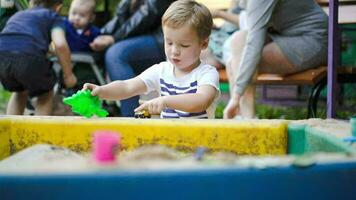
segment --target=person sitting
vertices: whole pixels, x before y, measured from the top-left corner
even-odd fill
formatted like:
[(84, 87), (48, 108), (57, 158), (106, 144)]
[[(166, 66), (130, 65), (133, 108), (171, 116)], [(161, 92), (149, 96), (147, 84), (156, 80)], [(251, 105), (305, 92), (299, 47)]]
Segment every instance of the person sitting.
[(242, 7), (246, 9), (248, 31), (238, 31), (234, 33), (231, 46), (232, 50), (232, 56), (231, 65), (227, 69), (228, 76), (230, 83), (231, 97), (224, 111), (224, 118), (233, 118), (239, 115), (243, 117), (251, 118), (255, 117), (254, 102), (255, 88), (251, 83), (256, 70), (260, 73), (272, 73), (284, 75), (298, 72), (326, 64), (327, 60), (327, 36), (328, 18), (326, 14), (314, 0), (283, 1), (273, 0), (260, 1), (258, 0), (242, 0)]
[(89, 43), (92, 43), (96, 37), (100, 35), (100, 29), (92, 24), (95, 17), (95, 0), (73, 0), (70, 6), (68, 18), (65, 20), (66, 36), (71, 52), (91, 52), (92, 50)]
[(91, 89), (91, 94), (102, 99), (115, 100), (120, 100), (144, 93), (156, 91), (160, 94), (157, 98), (147, 101), (135, 109), (135, 111), (147, 110), (151, 114), (160, 114), (161, 118), (214, 118), (216, 100), (219, 96), (219, 76), (215, 67), (200, 62), (200, 54), (202, 50), (207, 48), (212, 26), (212, 18), (208, 9), (203, 5), (191, 0), (179, 0), (171, 4), (162, 17), (162, 21), (165, 45), (165, 53), (168, 60), (152, 66), (139, 75), (128, 80), (120, 81), (115, 81), (103, 86), (87, 83), (83, 85), (83, 90)]
[[(93, 24), (95, 17), (95, 11), (96, 5), (95, 0), (73, 0), (70, 5), (68, 16), (67, 18), (64, 18), (64, 22), (66, 34), (66, 37), (71, 53), (89, 54), (95, 59), (99, 58), (99, 55), (95, 54), (92, 49), (90, 45), (100, 34), (100, 29)], [(64, 96), (70, 96), (79, 90), (80, 90), (83, 84), (88, 81), (94, 81), (98, 82), (97, 78), (90, 65), (92, 65), (85, 62), (77, 62), (74, 60), (73, 68), (73, 72), (77, 75), (77, 84), (73, 87), (69, 89), (61, 90)]]
[(218, 18), (224, 20), (224, 23), (220, 26), (213, 28), (212, 33), (210, 37), (209, 45), (207, 49), (202, 52), (201, 57), (202, 61), (209, 64), (214, 66), (218, 69), (224, 68), (226, 64), (227, 66), (231, 59), (231, 50), (230, 46), (232, 35), (236, 30), (241, 30), (240, 23), (242, 19), (246, 19), (244, 17), (240, 18), (240, 12), (243, 17), (244, 12), (239, 6), (239, 0), (230, 0), (230, 6), (228, 10), (216, 9), (210, 9), (213, 18)]
[[(118, 5), (115, 17), (102, 28), (102, 35), (98, 37), (91, 43), (91, 47), (97, 51), (103, 50), (109, 47), (105, 54), (105, 63), (106, 71), (111, 81), (120, 80), (126, 80), (132, 78), (154, 64), (165, 60), (163, 45), (163, 35), (161, 25), (161, 18), (163, 14), (168, 7), (174, 0), (122, 0)], [(134, 110), (139, 104), (139, 95), (120, 101), (120, 105), (121, 116), (125, 117), (134, 116)]]

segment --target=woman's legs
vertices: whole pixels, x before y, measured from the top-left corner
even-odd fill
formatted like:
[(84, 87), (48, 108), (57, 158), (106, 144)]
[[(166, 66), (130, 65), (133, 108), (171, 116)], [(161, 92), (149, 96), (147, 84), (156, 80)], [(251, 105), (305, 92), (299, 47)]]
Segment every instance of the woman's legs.
[[(134, 77), (149, 67), (166, 59), (163, 53), (159, 48), (154, 37), (149, 35), (145, 35), (126, 39), (116, 43), (108, 49), (105, 57), (106, 69), (109, 76), (112, 81), (119, 80), (126, 80)], [(121, 115), (126, 117), (130, 116), (134, 116), (134, 110), (138, 105), (139, 95), (125, 100), (120, 100), (121, 106)]]
[[(260, 63), (258, 67), (258, 73), (270, 73), (287, 74), (296, 72), (296, 68), (287, 58), (283, 53), (276, 43), (270, 42), (264, 46)], [(227, 65), (226, 69), (228, 74), (230, 87), (230, 92), (234, 92), (234, 88), (235, 82), (236, 77), (239, 72), (238, 68), (240, 63), (243, 51), (246, 41), (247, 31), (239, 31), (234, 33), (232, 43), (232, 54), (231, 65)], [(246, 89), (240, 101), (240, 112), (241, 116), (250, 118), (255, 116), (254, 101), (255, 103), (255, 87), (252, 83)]]
[(298, 70), (297, 69), (287, 58), (279, 47), (275, 42), (271, 42), (267, 44), (264, 47), (260, 63), (259, 64), (258, 72), (260, 73), (264, 73), (283, 74), (281, 75), (287, 74), (294, 73)]
[(201, 52), (200, 58), (202, 61), (202, 62), (213, 66), (217, 68), (218, 69), (219, 69), (223, 68), (223, 64), (218, 61), (213, 54), (209, 48), (207, 48)]
[(233, 91), (234, 93), (235, 82), (236, 76), (238, 72), (238, 69), (242, 54), (246, 41), (247, 31), (237, 31), (232, 35), (231, 48), (232, 55), (230, 63), (226, 67), (227, 74), (229, 79), (230, 91), (231, 95)]
[[(238, 31), (233, 34), (232, 38), (231, 47), (232, 54), (231, 61), (226, 65), (226, 69), (229, 80), (230, 90), (230, 95), (234, 92), (235, 82), (236, 77), (239, 70), (238, 68), (239, 66), (243, 51), (246, 42), (247, 32), (248, 31)], [(240, 115), (244, 117), (247, 117), (252, 118), (255, 116), (254, 103), (255, 87), (252, 85), (250, 85), (246, 88), (245, 92), (240, 101)]]

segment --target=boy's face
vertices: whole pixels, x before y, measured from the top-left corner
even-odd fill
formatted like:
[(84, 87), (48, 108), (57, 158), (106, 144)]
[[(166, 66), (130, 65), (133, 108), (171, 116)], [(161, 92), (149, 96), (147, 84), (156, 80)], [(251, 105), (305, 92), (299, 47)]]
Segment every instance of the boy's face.
[(83, 29), (87, 27), (89, 23), (91, 23), (93, 20), (94, 16), (93, 11), (89, 4), (85, 4), (85, 3), (81, 5), (79, 2), (80, 1), (73, 1), (70, 7), (69, 14), (69, 20), (73, 27), (77, 29)]
[(178, 28), (172, 28), (168, 26), (163, 26), (163, 30), (165, 42), (165, 53), (169, 61), (178, 69), (182, 71), (189, 72), (198, 66), (200, 62), (200, 55), (201, 51), (207, 47), (208, 42), (208, 38), (204, 40), (200, 40), (195, 30), (186, 24)]

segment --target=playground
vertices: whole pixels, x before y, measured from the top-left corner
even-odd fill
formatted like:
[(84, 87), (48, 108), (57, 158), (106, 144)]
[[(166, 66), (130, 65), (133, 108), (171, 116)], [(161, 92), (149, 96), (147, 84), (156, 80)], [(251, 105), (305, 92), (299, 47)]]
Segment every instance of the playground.
[[(229, 98), (229, 89), (225, 81), (221, 79), (220, 86), (221, 94), (215, 115), (217, 119), (174, 119), (140, 118), (114, 117), (106, 110), (104, 101), (90, 95), (89, 91), (80, 91), (69, 97), (58, 96), (57, 116), (32, 116), (31, 109), (23, 116), (5, 115), (6, 106), (11, 94), (0, 88), (0, 199), (111, 199), (115, 198), (128, 199), (317, 199), (355, 199), (354, 187), (356, 183), (356, 97), (354, 82), (346, 81), (337, 87), (338, 100), (334, 117), (329, 117), (329, 70), (324, 65), (323, 77), (325, 88), (319, 91), (315, 118), (309, 118), (308, 94), (313, 93), (313, 85), (295, 84), (282, 85), (289, 82), (288, 77), (271, 80), (267, 77), (262, 84), (257, 87), (256, 119), (221, 119), (223, 110)], [(345, 73), (355, 81), (356, 51), (356, 41), (354, 37), (355, 24), (348, 23), (341, 26), (345, 29), (341, 34), (340, 66), (349, 68)], [(229, 2), (217, 0), (199, 0), (211, 8), (227, 9)], [(100, 1), (97, 9), (101, 11), (114, 8), (116, 1)], [(354, 5), (354, 1), (344, 1), (349, 3), (339, 5)], [(284, 84), (267, 84), (277, 80)], [(70, 4), (66, 1), (65, 8)]]
[[(353, 198), (352, 185), (356, 182), (355, 171), (356, 164), (355, 147), (352, 138), (350, 123), (334, 120), (322, 120), (318, 119), (301, 121), (269, 120), (232, 121), (212, 120), (169, 120), (116, 118), (86, 119), (79, 117), (2, 117), (0, 121), (1, 130), (0, 157), (0, 192), (5, 199), (25, 199), (38, 198), (42, 199), (87, 197), (91, 199), (102, 197), (110, 198), (119, 191), (121, 198), (139, 199), (143, 197), (161, 199), (169, 198), (176, 199), (192, 199), (201, 198), (212, 199), (218, 196), (225, 198), (260, 199), (288, 198), (292, 199), (309, 198), (318, 199)], [(102, 131), (120, 135), (120, 149), (115, 151), (115, 159), (108, 162), (99, 162), (95, 159), (94, 144), (94, 134)], [(261, 194), (255, 193), (255, 188), (262, 184), (265, 192)]]

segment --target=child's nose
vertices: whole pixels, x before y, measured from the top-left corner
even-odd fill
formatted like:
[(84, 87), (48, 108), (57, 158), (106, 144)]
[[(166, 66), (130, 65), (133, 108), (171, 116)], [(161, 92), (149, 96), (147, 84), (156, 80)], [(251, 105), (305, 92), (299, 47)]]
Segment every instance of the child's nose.
[(180, 53), (180, 51), (178, 47), (177, 46), (173, 46), (172, 51), (173, 55), (179, 55)]

